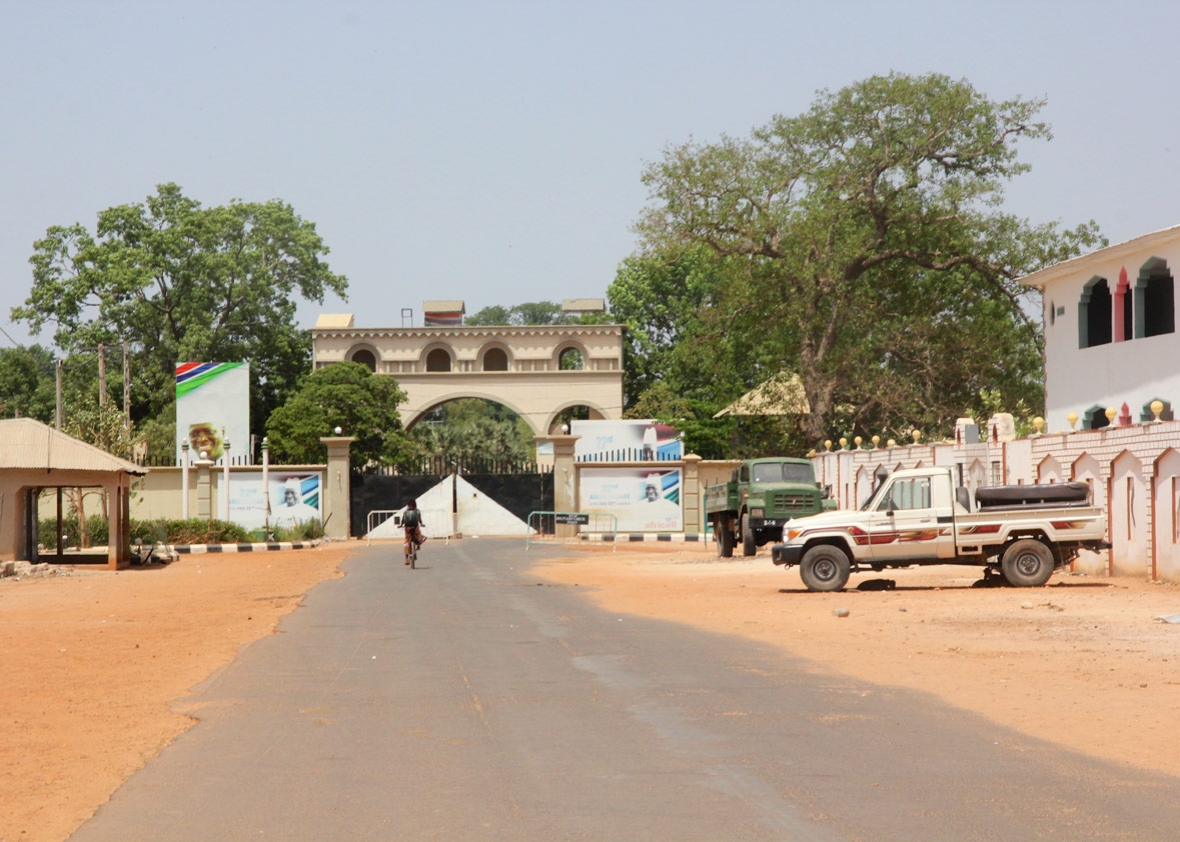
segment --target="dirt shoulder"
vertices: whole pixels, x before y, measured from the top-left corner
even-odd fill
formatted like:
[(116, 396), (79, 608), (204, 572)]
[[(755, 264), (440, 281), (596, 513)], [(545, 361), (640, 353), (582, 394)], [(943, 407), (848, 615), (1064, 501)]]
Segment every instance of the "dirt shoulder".
[(337, 574), (339, 564), (355, 546), (332, 544), (310, 550), (185, 556), (170, 565), (111, 571), (83, 567), (63, 568), (61, 577), (0, 580), (0, 616), (6, 640), (0, 655), (0, 709), (3, 715), (0, 741), (0, 842), (60, 842), (88, 818), (124, 780), (196, 721), (173, 711), (173, 703), (214, 672), (232, 661), (242, 646), (272, 633), (281, 617), (295, 608), (310, 587)]
[[(1180, 587), (1124, 578), (1095, 578), (1057, 573), (1045, 588), (973, 588), (981, 573), (975, 568), (944, 566), (854, 575), (849, 590), (838, 593), (807, 593), (796, 571), (776, 568), (764, 552), (752, 559), (720, 560), (709, 554), (674, 549), (634, 552), (619, 548), (548, 564), (535, 571), (554, 581), (579, 586), (607, 610), (656, 617), (768, 643), (813, 662), (816, 671), (845, 674), (868, 682), (917, 689), (1021, 732), (1089, 755), (1180, 776), (1180, 758), (1172, 718), (1180, 703), (1180, 627), (1153, 618), (1180, 613)], [(855, 591), (863, 580), (887, 578), (897, 583), (894, 590)]]
[[(1171, 722), (1180, 704), (1180, 626), (1154, 622), (1154, 616), (1180, 613), (1180, 586), (1057, 575), (1042, 589), (971, 589), (977, 570), (945, 567), (892, 573), (897, 590), (813, 595), (804, 591), (796, 573), (776, 569), (767, 558), (723, 561), (680, 545), (646, 545), (641, 550), (574, 549), (568, 559), (542, 564), (534, 572), (545, 579), (579, 586), (591, 600), (611, 611), (656, 617), (773, 644), (812, 662), (816, 671), (842, 673), (870, 682), (919, 689), (1030, 735), (1111, 760), (1180, 776), (1180, 759)], [(190, 689), (233, 660), (244, 645), (270, 634), (313, 585), (339, 574), (338, 566), (359, 544), (331, 544), (315, 550), (188, 556), (170, 566), (114, 571), (79, 568), (62, 577), (0, 582), (0, 614), (7, 640), (0, 654), (0, 787), (0, 842), (60, 842), (89, 817), (125, 779), (195, 722), (177, 711)]]

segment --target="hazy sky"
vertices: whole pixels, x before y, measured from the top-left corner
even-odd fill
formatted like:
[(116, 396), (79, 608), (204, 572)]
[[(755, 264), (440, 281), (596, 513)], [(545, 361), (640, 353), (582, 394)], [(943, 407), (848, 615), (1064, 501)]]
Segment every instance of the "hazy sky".
[(647, 199), (640, 170), (669, 144), (744, 135), (777, 113), (795, 115), (810, 106), (817, 88), (835, 89), (873, 74), (939, 72), (969, 80), (991, 98), (1045, 97), (1055, 139), (1021, 147), (1034, 170), (1009, 187), (1007, 209), (1038, 222), (1096, 220), (1113, 243), (1180, 223), (1180, 70), (1176, 47), (1180, 4), (1168, 2), (741, 2), (286, 2), (67, 2), (11, 0), (0, 9), (0, 327), (19, 343), (30, 336), (8, 313), (30, 293), (32, 244), (53, 224), (93, 224), (100, 209), (142, 200), (168, 180), (205, 205), (282, 198), (316, 226), (330, 248), (329, 265), (349, 278), (349, 298), (302, 306), (300, 323), (310, 328), (319, 312), (352, 312), (361, 327), (400, 327), (402, 307), (420, 324), (423, 299), (463, 299), (470, 314), (486, 305), (604, 296), (618, 265), (635, 247), (631, 226)]

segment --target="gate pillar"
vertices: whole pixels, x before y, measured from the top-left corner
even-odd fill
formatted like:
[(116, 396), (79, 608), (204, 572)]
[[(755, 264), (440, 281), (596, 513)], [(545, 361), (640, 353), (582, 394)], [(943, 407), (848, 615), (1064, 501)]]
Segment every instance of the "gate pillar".
[[(558, 512), (577, 512), (578, 508), (575, 462), (575, 442), (581, 437), (576, 435), (553, 435), (545, 437), (538, 437), (538, 441), (549, 441), (553, 443), (554, 459), (554, 509)], [(556, 535), (563, 538), (574, 537), (577, 533), (578, 526), (560, 524), (555, 526)]]
[(332, 540), (347, 540), (350, 536), (350, 446), (356, 437), (338, 436), (321, 437), (320, 441), (326, 445), (328, 454), (324, 493), (324, 525), (325, 535)]

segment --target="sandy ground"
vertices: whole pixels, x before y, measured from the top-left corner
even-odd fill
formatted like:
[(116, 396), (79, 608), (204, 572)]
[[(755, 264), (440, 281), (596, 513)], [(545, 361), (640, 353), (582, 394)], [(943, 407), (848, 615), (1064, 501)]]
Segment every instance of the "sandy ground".
[[(977, 570), (945, 567), (891, 572), (896, 590), (811, 594), (804, 591), (797, 574), (776, 569), (766, 557), (722, 561), (683, 545), (644, 545), (640, 548), (573, 550), (569, 559), (545, 564), (533, 571), (540, 577), (580, 588), (606, 610), (658, 617), (773, 644), (812, 661), (816, 670), (850, 675), (868, 681), (923, 690), (1012, 728), (1102, 758), (1180, 776), (1180, 745), (1173, 722), (1180, 703), (1180, 628), (1152, 618), (1180, 612), (1180, 586), (1057, 575), (1042, 589), (971, 589)], [(0, 617), (6, 637), (0, 662), (0, 842), (60, 842), (90, 816), (127, 777), (195, 722), (182, 712), (188, 690), (231, 661), (243, 645), (274, 632), (280, 617), (295, 608), (310, 586), (338, 574), (338, 565), (358, 545), (332, 544), (317, 549), (285, 552), (190, 556), (165, 567), (112, 571), (78, 568), (66, 577), (0, 581)], [(854, 587), (876, 574), (853, 576)]]

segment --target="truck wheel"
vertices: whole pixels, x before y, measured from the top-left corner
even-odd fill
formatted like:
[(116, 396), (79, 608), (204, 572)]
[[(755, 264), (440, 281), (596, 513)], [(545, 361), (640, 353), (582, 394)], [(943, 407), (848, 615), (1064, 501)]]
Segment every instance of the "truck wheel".
[(752, 529), (749, 524), (749, 517), (748, 513), (744, 513), (741, 517), (741, 534), (743, 555), (748, 557), (756, 555), (757, 549), (756, 537)]
[(726, 558), (732, 557), (734, 548), (734, 535), (728, 524), (727, 520), (723, 518), (717, 518), (714, 523), (714, 534), (717, 544), (719, 557)]
[(1006, 549), (1001, 560), (1001, 570), (1004, 577), (1012, 586), (1035, 587), (1044, 585), (1050, 578), (1054, 570), (1054, 561), (1052, 551), (1041, 541), (1029, 538), (1017, 540)]
[(850, 562), (846, 553), (839, 548), (831, 545), (817, 545), (807, 550), (801, 559), (800, 570), (802, 580), (810, 591), (836, 591), (842, 589), (847, 582), (850, 574)]

